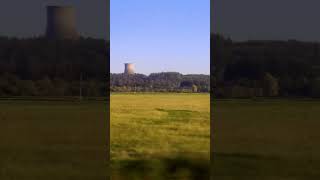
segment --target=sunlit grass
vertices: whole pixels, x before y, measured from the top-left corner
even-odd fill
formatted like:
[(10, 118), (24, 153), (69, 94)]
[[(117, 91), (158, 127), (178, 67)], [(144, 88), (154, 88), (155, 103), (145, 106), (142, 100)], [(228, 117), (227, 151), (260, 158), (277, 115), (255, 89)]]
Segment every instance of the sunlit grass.
[(208, 94), (111, 94), (111, 156), (112, 160), (121, 160), (145, 158), (166, 157), (186, 154), (197, 154), (209, 157), (210, 135), (210, 118), (209, 114), (210, 106)]
[(194, 179), (207, 179), (209, 175), (210, 127), (210, 109), (209, 94), (171, 94), (152, 93), (148, 94), (111, 94), (111, 150), (112, 166), (115, 171), (113, 175), (113, 179)]

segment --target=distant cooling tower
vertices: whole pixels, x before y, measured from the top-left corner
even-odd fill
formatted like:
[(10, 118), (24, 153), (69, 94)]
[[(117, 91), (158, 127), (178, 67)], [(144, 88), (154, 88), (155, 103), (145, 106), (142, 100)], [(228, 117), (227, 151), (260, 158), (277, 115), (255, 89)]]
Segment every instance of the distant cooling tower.
[(76, 29), (76, 23), (75, 10), (73, 7), (69, 6), (48, 6), (47, 9), (47, 25), (46, 34), (47, 38), (54, 39), (75, 39), (79, 38), (79, 36)]
[(125, 69), (124, 73), (127, 74), (134, 74), (135, 73), (134, 70), (134, 64), (130, 63), (125, 63)]

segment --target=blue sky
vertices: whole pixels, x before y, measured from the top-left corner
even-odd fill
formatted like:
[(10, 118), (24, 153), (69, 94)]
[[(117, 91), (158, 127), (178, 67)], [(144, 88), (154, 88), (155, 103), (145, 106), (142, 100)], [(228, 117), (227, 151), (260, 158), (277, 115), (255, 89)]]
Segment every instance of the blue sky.
[(118, 73), (123, 72), (125, 62), (131, 62), (135, 64), (136, 72), (146, 74), (154, 72), (179, 72), (185, 74), (209, 74), (210, 70), (210, 0), (111, 0), (111, 22), (110, 26), (111, 34), (110, 40), (111, 44), (111, 73)]

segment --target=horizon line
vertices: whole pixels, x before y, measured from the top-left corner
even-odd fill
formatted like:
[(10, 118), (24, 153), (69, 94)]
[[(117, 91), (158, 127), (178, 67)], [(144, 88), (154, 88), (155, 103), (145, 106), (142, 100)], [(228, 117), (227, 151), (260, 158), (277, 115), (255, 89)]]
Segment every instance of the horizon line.
[[(147, 75), (161, 73), (177, 73), (183, 75), (206, 75), (210, 76), (210, 72), (209, 74), (201, 73), (186, 73), (184, 74), (179, 72), (171, 71), (164, 71), (160, 72), (153, 72), (148, 74), (146, 73), (135, 73), (133, 74), (138, 74)], [(123, 72), (111, 72), (108, 74), (126, 74)]]

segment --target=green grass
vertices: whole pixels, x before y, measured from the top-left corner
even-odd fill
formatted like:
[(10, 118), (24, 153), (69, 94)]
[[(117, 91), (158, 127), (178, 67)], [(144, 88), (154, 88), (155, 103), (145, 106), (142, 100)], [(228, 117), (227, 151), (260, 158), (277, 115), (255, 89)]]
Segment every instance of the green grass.
[(210, 120), (209, 113), (210, 107), (208, 94), (203, 95), (199, 94), (195, 95), (185, 94), (113, 94), (111, 97), (111, 158), (114, 160), (120, 160), (137, 159), (150, 157), (151, 158), (159, 156), (168, 156), (195, 153), (209, 157), (210, 135)]
[[(164, 179), (182, 177), (191, 177), (188, 179), (199, 179), (199, 172), (203, 172), (202, 175), (208, 177), (210, 137), (210, 107), (209, 94), (150, 94), (111, 94), (111, 156), (113, 165), (120, 169), (120, 174), (123, 172), (130, 173), (130, 178), (136, 177), (133, 174), (137, 173), (136, 178)], [(180, 172), (184, 175), (179, 176)], [(168, 177), (169, 173), (172, 176)]]
[(310, 100), (266, 100), (262, 101), (242, 100), (229, 100), (225, 101), (219, 100), (214, 102), (214, 149), (215, 153), (213, 170), (215, 178), (224, 180), (235, 179), (266, 179), (270, 180), (295, 179), (319, 179), (320, 175), (320, 135), (319, 131), (320, 123), (320, 101)]
[(102, 120), (106, 118), (106, 103), (97, 101), (93, 102), (44, 101), (26, 101), (18, 100), (7, 101), (1, 100), (0, 106), (0, 179), (8, 180), (23, 179), (37, 180), (44, 179), (52, 180), (63, 179), (105, 179), (107, 172), (105, 157), (106, 151), (106, 122)]
[[(289, 180), (320, 179), (320, 157), (320, 101), (314, 100), (276, 100), (218, 100), (214, 102), (213, 111), (214, 117), (214, 162), (212, 169), (214, 179), (225, 180), (233, 179), (248, 180)], [(106, 125), (107, 107), (104, 101), (84, 101), (80, 103), (75, 101), (29, 101), (19, 100), (0, 100), (0, 179), (28, 179), (32, 180), (43, 179), (106, 179), (107, 174), (106, 161)], [(209, 94), (111, 94), (111, 150), (112, 164), (115, 169), (113, 179), (124, 179), (128, 176), (132, 179), (178, 179), (182, 177), (192, 179), (203, 179), (208, 176), (209, 136)]]
[[(41, 179), (55, 180), (59, 179), (106, 179), (108, 174), (106, 160), (106, 148), (107, 138), (106, 134), (107, 106), (104, 101), (87, 101), (77, 102), (74, 98), (64, 99), (57, 99), (9, 98), (0, 100), (0, 178), (5, 180), (26, 179), (34, 180)], [(196, 179), (203, 176), (208, 176), (209, 134), (209, 95), (171, 94), (112, 94), (111, 99), (111, 151), (113, 167), (117, 167), (113, 174), (113, 179), (129, 178), (144, 179), (170, 178), (189, 177)]]

